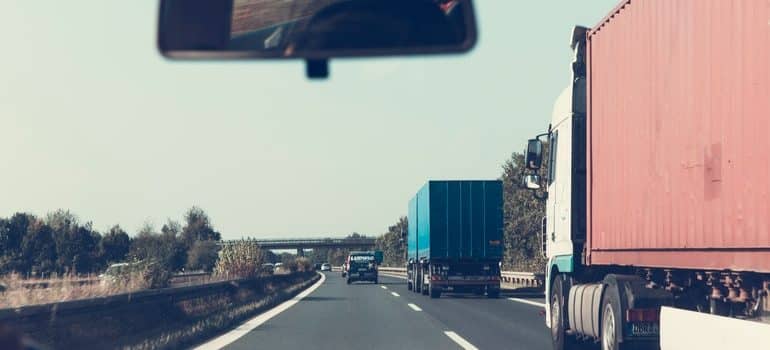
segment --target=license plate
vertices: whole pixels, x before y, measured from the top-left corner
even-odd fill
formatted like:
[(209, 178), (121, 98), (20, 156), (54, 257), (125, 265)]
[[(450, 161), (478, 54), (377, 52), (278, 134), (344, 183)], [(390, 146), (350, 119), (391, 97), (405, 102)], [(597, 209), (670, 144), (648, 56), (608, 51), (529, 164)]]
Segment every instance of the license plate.
[(635, 336), (658, 336), (660, 331), (658, 323), (631, 323), (631, 334)]

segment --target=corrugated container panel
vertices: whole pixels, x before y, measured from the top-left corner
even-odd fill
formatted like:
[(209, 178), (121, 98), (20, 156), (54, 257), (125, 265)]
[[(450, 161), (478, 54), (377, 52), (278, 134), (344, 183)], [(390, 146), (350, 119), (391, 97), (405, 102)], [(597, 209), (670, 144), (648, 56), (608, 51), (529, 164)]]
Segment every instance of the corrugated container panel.
[(589, 34), (589, 221), (589, 263), (685, 268), (724, 269), (770, 272), (770, 0), (725, 1), (721, 0), (636, 0), (624, 2)]
[(498, 181), (429, 181), (410, 202), (409, 217), (410, 227), (408, 240), (410, 257), (417, 251), (416, 257), (434, 259), (440, 258), (483, 259), (498, 259), (502, 257), (502, 232), (503, 228), (502, 209), (502, 183)]

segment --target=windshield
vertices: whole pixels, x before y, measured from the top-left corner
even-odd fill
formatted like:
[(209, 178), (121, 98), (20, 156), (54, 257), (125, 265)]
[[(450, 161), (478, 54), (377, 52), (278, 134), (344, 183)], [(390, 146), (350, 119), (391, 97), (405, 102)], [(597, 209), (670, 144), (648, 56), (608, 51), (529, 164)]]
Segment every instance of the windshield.
[[(521, 349), (761, 349), (770, 337), (770, 4), (767, 0), (593, 0), (589, 1), (437, 0), (0, 0), (0, 349)], [(473, 36), (473, 46), (440, 50), (387, 51), (389, 56), (354, 55), (348, 48), (457, 39)], [(221, 11), (215, 31), (200, 10), (171, 17), (160, 12), (216, 4)], [(172, 37), (191, 46), (162, 48), (165, 27), (186, 34)], [(199, 61), (179, 59), (188, 47), (218, 54)], [(323, 52), (307, 31), (340, 45)], [(527, 144), (538, 144), (537, 161), (524, 164)], [(298, 55), (304, 45), (324, 54)]]

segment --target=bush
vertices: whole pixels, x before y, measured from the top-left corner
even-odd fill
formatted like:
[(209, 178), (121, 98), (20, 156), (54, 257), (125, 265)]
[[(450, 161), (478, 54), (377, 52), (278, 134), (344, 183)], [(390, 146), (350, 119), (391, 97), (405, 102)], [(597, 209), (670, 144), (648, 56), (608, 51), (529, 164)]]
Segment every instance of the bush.
[(219, 256), (214, 271), (216, 275), (228, 278), (236, 277), (243, 278), (256, 277), (263, 262), (263, 255), (258, 245), (254, 241), (248, 240), (242, 240), (223, 246), (219, 252)]

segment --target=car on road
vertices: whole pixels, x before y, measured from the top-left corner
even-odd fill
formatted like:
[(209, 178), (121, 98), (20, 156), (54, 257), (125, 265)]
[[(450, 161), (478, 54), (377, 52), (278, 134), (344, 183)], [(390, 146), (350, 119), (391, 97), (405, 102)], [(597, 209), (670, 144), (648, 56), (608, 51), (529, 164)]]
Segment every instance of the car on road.
[(328, 263), (322, 263), (320, 269), (322, 271), (331, 271), (331, 265)]
[(357, 281), (370, 281), (376, 284), (378, 283), (378, 269), (377, 267), (378, 263), (375, 257), (375, 252), (365, 251), (367, 252), (353, 252), (346, 258), (347, 274), (347, 284)]

